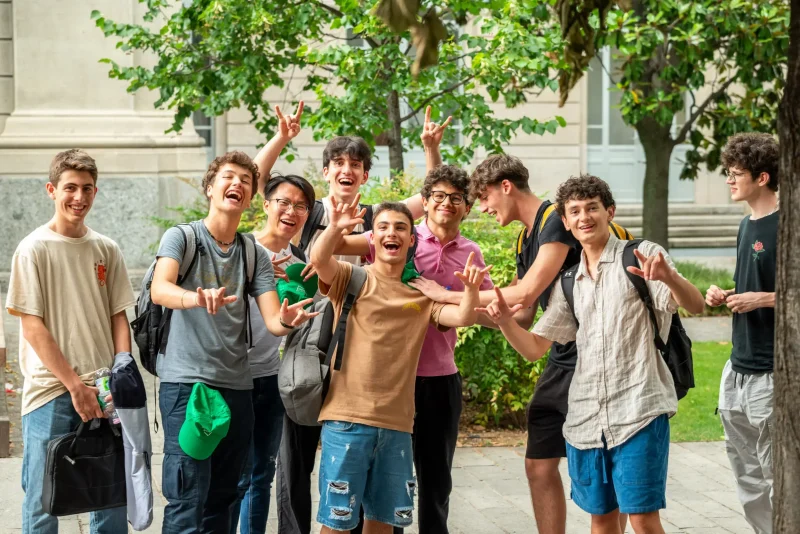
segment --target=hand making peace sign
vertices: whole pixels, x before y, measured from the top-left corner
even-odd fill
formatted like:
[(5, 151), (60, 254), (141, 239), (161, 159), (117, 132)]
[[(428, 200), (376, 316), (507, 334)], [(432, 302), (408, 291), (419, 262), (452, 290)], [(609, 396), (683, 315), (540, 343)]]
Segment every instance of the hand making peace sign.
[(278, 118), (279, 134), (282, 137), (288, 140), (295, 138), (299, 133), (301, 129), (300, 122), (304, 107), (304, 101), (301, 100), (298, 104), (296, 111), (293, 115), (284, 115), (281, 111), (280, 106), (276, 105), (275, 107), (275, 111)]
[(452, 116), (448, 116), (448, 117), (443, 124), (439, 125), (430, 121), (431, 111), (431, 106), (426, 107), (425, 120), (421, 136), (422, 145), (426, 148), (431, 148), (438, 147), (442, 140), (445, 128), (452, 122)]

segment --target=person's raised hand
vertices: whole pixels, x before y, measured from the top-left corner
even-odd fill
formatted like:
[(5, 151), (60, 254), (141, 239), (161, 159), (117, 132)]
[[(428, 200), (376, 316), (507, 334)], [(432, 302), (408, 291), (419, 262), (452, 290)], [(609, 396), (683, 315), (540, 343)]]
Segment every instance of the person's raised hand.
[(452, 116), (448, 116), (444, 123), (440, 125), (431, 121), (431, 106), (427, 106), (425, 115), (425, 119), (422, 132), (420, 138), (422, 143), (425, 148), (435, 148), (439, 146), (442, 140), (446, 127), (452, 122)]
[(274, 273), (274, 277), (277, 279), (281, 279), (288, 282), (288, 277), (285, 272), (284, 268), (280, 266), (292, 257), (288, 255), (279, 258), (276, 254), (271, 261), (273, 267)]
[(341, 235), (347, 235), (351, 233), (358, 224), (364, 224), (364, 217), (366, 213), (366, 208), (359, 209), (359, 202), (361, 195), (359, 192), (351, 204), (337, 201), (335, 197), (331, 197), (332, 209), (330, 215), (329, 225), (341, 230)]
[(313, 264), (309, 263), (305, 265), (305, 266), (301, 272), (301, 276), (303, 276), (303, 281), (307, 281), (311, 278), (317, 274), (316, 268)]
[(293, 327), (298, 326), (315, 316), (319, 315), (319, 312), (307, 312), (303, 307), (314, 301), (311, 297), (292, 305), (288, 305), (288, 299), (284, 299), (281, 305), (280, 317), (283, 324)]
[(675, 272), (665, 259), (660, 250), (655, 256), (646, 256), (637, 249), (634, 253), (640, 263), (640, 267), (631, 266), (626, 269), (633, 274), (641, 277), (645, 280), (649, 280), (666, 282), (670, 280)]
[(288, 114), (284, 115), (281, 111), (280, 106), (276, 105), (275, 110), (278, 120), (278, 132), (280, 136), (288, 141), (296, 137), (301, 131), (300, 121), (303, 111), (304, 105), (304, 101), (301, 100), (294, 114)]
[(496, 296), (486, 307), (476, 307), (475, 310), (486, 315), (496, 324), (501, 325), (506, 324), (513, 320), (513, 315), (522, 309), (522, 304), (517, 304), (511, 307), (509, 307), (499, 287), (495, 286), (494, 288)]
[(492, 267), (491, 265), (484, 268), (474, 265), (472, 263), (474, 259), (474, 252), (471, 252), (468, 257), (462, 272), (456, 272), (453, 274), (464, 283), (465, 289), (479, 289), (480, 286), (484, 279), (486, 274), (490, 271)]
[(238, 296), (225, 296), (226, 287), (223, 287), (218, 289), (214, 288), (208, 289), (198, 288), (197, 291), (196, 304), (200, 307), (205, 307), (209, 314), (215, 315), (220, 308), (237, 300)]
[(69, 391), (74, 408), (84, 423), (93, 418), (102, 418), (104, 415), (98, 400), (99, 390), (95, 387), (86, 385), (81, 382), (73, 389)]

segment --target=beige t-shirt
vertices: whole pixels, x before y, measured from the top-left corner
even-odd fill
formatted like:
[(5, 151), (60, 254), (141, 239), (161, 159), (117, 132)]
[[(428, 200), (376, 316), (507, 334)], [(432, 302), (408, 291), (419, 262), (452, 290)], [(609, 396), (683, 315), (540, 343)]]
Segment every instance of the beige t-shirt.
[[(41, 317), (67, 361), (84, 382), (91, 383), (96, 369), (112, 366), (115, 353), (111, 327), (111, 317), (134, 305), (135, 301), (123, 256), (117, 244), (110, 239), (90, 229), (82, 238), (70, 238), (56, 233), (45, 226), (41, 226), (28, 235), (18, 246), (13, 257), (6, 307), (14, 315), (27, 314)], [(19, 361), (24, 380), (22, 399), (22, 415), (29, 413), (67, 391), (65, 386), (44, 366), (24, 335), (20, 335)]]
[[(348, 318), (345, 346), (341, 371), (332, 370), (330, 387), (320, 414), (320, 421), (331, 420), (351, 422), (409, 433), (413, 431), (415, 378), (422, 345), (430, 323), (438, 324), (440, 312), (445, 305), (431, 300), (418, 291), (397, 280), (378, 274), (373, 266), (367, 266), (367, 281)], [(351, 265), (342, 261), (330, 288), (320, 281), (320, 291), (328, 296), (336, 309), (340, 310), (352, 269)]]

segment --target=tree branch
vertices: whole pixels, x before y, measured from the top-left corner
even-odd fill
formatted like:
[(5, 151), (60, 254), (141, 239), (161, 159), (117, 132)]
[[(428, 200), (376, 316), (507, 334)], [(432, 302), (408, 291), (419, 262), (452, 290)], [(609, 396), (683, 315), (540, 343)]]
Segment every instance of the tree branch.
[(684, 124), (675, 139), (673, 144), (677, 145), (684, 142), (693, 124), (704, 112), (709, 105), (723, 94), (724, 94), (728, 87), (736, 81), (737, 76), (733, 76), (728, 80), (718, 89), (708, 96), (704, 102), (693, 111)]
[(475, 77), (473, 74), (463, 80), (439, 92), (434, 94), (423, 100), (421, 104), (415, 109), (405, 116), (400, 118), (400, 122), (403, 122), (413, 117), (433, 100), (443, 95), (451, 93), (461, 86), (467, 83)]
[[(320, 7), (326, 10), (332, 14), (340, 18), (345, 15), (340, 11), (334, 7), (326, 4), (320, 1), (316, 1), (315, 3)], [(382, 45), (376, 41), (372, 38), (361, 34), (356, 34), (361, 38), (365, 40), (373, 49), (378, 48)]]

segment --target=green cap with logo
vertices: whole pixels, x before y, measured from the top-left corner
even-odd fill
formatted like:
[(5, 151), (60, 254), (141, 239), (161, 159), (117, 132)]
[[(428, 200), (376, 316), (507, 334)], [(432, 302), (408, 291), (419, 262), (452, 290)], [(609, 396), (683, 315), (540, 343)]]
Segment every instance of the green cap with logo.
[(213, 389), (201, 383), (196, 383), (193, 387), (186, 410), (185, 420), (181, 428), (178, 439), (180, 447), (187, 455), (197, 460), (204, 460), (210, 457), (222, 439), (227, 435), (231, 417), (230, 409), (219, 391)]
[[(303, 280), (302, 270), (307, 266), (301, 263), (296, 263), (286, 267), (285, 272), (289, 280), (278, 279), (276, 286), (279, 299), (282, 303), (284, 299), (288, 299), (289, 306), (308, 298), (313, 298), (317, 290), (318, 284), (318, 277), (316, 274), (306, 281)], [(306, 307), (313, 305), (310, 302)]]

